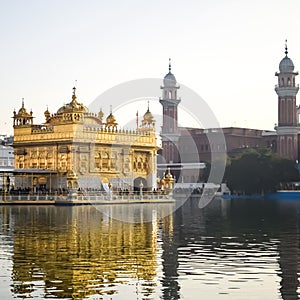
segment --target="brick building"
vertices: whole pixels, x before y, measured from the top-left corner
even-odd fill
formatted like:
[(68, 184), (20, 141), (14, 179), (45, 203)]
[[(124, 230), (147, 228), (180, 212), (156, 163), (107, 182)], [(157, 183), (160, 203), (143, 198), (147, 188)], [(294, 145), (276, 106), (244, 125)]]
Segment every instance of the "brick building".
[[(217, 128), (196, 128), (178, 127), (178, 106), (181, 100), (178, 94), (179, 86), (174, 75), (171, 71), (171, 65), (169, 61), (169, 71), (164, 78), (162, 89), (163, 91), (160, 101), (163, 107), (163, 124), (161, 133), (162, 141), (162, 158), (159, 162), (159, 167), (169, 166), (177, 176), (178, 180), (191, 182), (200, 180), (201, 169), (203, 169), (203, 163), (210, 163), (212, 153), (225, 152), (226, 150), (228, 156), (232, 157), (246, 148), (270, 148), (275, 152), (282, 156), (292, 160), (299, 160), (299, 139), (300, 130), (298, 114), (300, 110), (296, 103), (296, 96), (300, 87), (296, 83), (296, 77), (299, 73), (294, 71), (294, 65), (292, 60), (287, 56), (288, 52), (287, 46), (285, 46), (285, 57), (280, 61), (279, 68), (279, 72), (274, 73), (278, 78), (278, 84), (274, 87), (278, 97), (278, 123), (273, 131), (248, 128), (233, 127)], [(216, 142), (213, 137), (222, 132), (225, 138), (222, 143)]]

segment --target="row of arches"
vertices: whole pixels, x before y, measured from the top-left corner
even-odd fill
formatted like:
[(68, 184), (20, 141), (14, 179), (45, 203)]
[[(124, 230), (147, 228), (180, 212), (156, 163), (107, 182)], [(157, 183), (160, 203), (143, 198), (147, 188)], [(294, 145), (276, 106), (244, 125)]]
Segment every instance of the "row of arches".
[(281, 79), (279, 79), (279, 83), (278, 81), (280, 87), (290, 86), (295, 87), (295, 77), (292, 78), (292, 79), (289, 77), (285, 78), (287, 77), (281, 77)]

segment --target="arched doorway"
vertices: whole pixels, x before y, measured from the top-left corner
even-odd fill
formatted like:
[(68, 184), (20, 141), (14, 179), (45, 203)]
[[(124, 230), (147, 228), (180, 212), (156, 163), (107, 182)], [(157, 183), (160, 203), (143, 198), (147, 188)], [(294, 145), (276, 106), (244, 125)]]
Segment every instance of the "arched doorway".
[(139, 191), (140, 189), (140, 185), (142, 181), (143, 187), (143, 189), (144, 191), (148, 189), (147, 183), (146, 179), (145, 179), (141, 177), (138, 177), (134, 179), (134, 191)]

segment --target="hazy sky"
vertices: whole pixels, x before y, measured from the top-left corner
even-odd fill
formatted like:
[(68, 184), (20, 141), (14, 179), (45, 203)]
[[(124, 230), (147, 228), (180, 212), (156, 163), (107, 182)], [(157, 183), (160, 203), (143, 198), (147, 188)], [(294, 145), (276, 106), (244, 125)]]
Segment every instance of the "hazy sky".
[[(28, 110), (32, 109), (37, 123), (44, 120), (43, 114), (48, 104), (50, 112), (56, 112), (59, 107), (71, 100), (72, 88), (76, 79), (78, 100), (88, 105), (100, 94), (112, 87), (125, 81), (142, 78), (163, 78), (168, 68), (168, 58), (172, 57), (172, 70), (179, 82), (197, 92), (211, 107), (222, 126), (236, 126), (266, 129), (272, 129), (277, 121), (277, 96), (274, 90), (279, 61), (284, 57), (284, 40), (288, 39), (289, 55), (294, 62), (296, 71), (300, 69), (300, 0), (262, 0), (178, 1), (174, 0), (157, 1), (126, 0), (122, 1), (80, 0), (0, 0), (0, 97), (2, 106), (0, 124), (0, 133), (12, 133), (12, 115), (14, 109), (18, 110), (21, 105), (21, 99), (25, 97), (25, 106)], [(109, 103), (103, 103), (102, 107), (106, 114), (109, 110)]]

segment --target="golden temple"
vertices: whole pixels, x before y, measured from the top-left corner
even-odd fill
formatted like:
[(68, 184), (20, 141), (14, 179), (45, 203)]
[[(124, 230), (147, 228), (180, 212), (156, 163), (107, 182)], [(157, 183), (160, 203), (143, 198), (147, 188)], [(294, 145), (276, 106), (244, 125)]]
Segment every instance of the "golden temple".
[(71, 101), (58, 109), (56, 113), (50, 113), (48, 109), (44, 112), (45, 122), (41, 124), (34, 124), (33, 111), (27, 112), (22, 99), (22, 107), (13, 113), (15, 169), (42, 170), (50, 172), (35, 173), (31, 176), (16, 177), (16, 186), (29, 189), (34, 191), (43, 190), (50, 191), (67, 190), (71, 188), (82, 189), (104, 189), (112, 185), (114, 189), (130, 190), (138, 187), (143, 184), (144, 189), (151, 190), (156, 188), (156, 158), (158, 149), (155, 128), (155, 120), (148, 107), (140, 126), (134, 130), (120, 129), (116, 119), (111, 110), (105, 121), (103, 120), (104, 114), (101, 109), (98, 113), (90, 112), (88, 108), (77, 100), (76, 91), (74, 86)]

